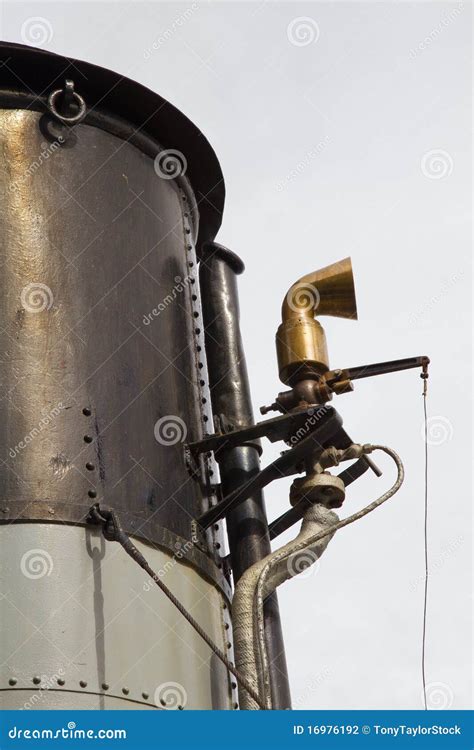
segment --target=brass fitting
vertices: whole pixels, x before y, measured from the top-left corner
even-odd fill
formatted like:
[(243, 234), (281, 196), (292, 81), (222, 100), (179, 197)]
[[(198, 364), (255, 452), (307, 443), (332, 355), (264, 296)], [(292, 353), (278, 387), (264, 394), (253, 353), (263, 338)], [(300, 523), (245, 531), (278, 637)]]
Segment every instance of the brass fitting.
[(303, 277), (293, 284), (285, 296), (282, 307), (282, 322), (276, 334), (276, 345), (280, 379), (291, 386), (303, 379), (310, 378), (317, 379), (330, 369), (325, 334), (320, 323), (315, 319), (315, 315), (328, 315), (338, 317), (357, 319), (357, 313), (354, 283), (350, 257), (342, 260)]

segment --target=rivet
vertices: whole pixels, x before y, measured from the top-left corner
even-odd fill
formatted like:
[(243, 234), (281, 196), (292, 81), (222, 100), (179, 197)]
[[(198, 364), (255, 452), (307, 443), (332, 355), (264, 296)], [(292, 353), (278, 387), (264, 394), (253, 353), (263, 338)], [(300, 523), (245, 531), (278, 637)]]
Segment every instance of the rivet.
[(65, 680), (61, 678), (60, 677), (57, 681), (57, 684), (60, 686), (64, 686), (65, 684)]
[(33, 684), (37, 685), (41, 683), (41, 678), (37, 676), (34, 676), (32, 680)]
[(105, 691), (109, 689), (109, 684), (108, 684), (104, 682), (101, 687)]
[(239, 707), (239, 704), (238, 703), (234, 703), (233, 706), (233, 707), (236, 711)]
[(95, 465), (92, 463), (91, 462), (87, 462), (86, 465), (87, 470), (91, 471), (95, 470)]
[(87, 687), (87, 682), (83, 680), (82, 679), (79, 683), (80, 687), (83, 688)]
[(9, 681), (9, 685), (12, 686), (16, 685), (17, 683), (17, 679), (15, 678), (10, 678)]
[(232, 681), (231, 684), (232, 689), (236, 689), (237, 687), (237, 683), (234, 681)]
[(91, 498), (96, 498), (97, 496), (97, 492), (94, 490), (89, 490), (88, 492), (88, 496)]
[(129, 690), (127, 687), (123, 687), (122, 689), (122, 693), (125, 695), (128, 695), (130, 691)]
[(93, 437), (89, 435), (85, 435), (83, 439), (84, 439), (84, 442), (88, 443), (92, 443), (93, 441)]
[(148, 700), (149, 698), (149, 694), (147, 692), (143, 692), (142, 695), (142, 696), (144, 700)]
[(84, 416), (90, 417), (92, 413), (90, 408), (84, 407), (86, 408), (83, 408), (82, 412)]
[(182, 710), (185, 708), (181, 705), (178, 705), (178, 710)]

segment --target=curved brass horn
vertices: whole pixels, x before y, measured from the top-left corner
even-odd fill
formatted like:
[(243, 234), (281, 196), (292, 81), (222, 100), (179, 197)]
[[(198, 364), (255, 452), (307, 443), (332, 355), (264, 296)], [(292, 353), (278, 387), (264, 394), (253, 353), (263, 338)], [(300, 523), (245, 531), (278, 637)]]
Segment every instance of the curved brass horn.
[(357, 319), (357, 309), (351, 259), (347, 258), (305, 276), (293, 284), (285, 296), (282, 306), (282, 322), (277, 331), (276, 340), (280, 379), (287, 384), (293, 385), (301, 379), (320, 376), (329, 369), (329, 364), (324, 330), (314, 316), (327, 315), (338, 317)]

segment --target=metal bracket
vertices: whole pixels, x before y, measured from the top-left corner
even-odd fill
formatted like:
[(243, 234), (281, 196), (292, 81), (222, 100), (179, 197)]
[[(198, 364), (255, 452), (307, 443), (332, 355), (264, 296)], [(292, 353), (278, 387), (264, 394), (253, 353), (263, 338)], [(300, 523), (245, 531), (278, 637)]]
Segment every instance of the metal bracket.
[[(302, 413), (285, 415), (249, 428), (245, 428), (244, 433), (255, 430), (260, 434), (276, 439), (276, 435), (287, 440), (293, 446), (273, 462), (257, 473), (243, 485), (208, 510), (195, 521), (196, 527), (205, 530), (213, 523), (222, 518), (233, 508), (276, 479), (298, 473), (305, 458), (323, 451), (326, 446), (333, 445), (339, 448), (348, 447), (353, 442), (342, 428), (342, 419), (333, 407), (324, 407), (324, 415), (320, 414), (316, 426), (312, 423), (304, 432), (301, 420), (304, 413), (308, 421), (308, 412), (312, 412), (311, 418), (316, 410), (305, 409)], [(370, 467), (378, 476), (381, 472), (369, 458), (365, 457), (359, 460), (361, 461), (352, 478), (348, 475), (349, 469), (342, 473), (346, 479), (353, 481)], [(188, 447), (201, 450), (207, 449), (211, 446), (221, 447), (229, 436), (212, 436), (198, 444)], [(288, 424), (300, 424), (299, 433), (288, 434)], [(280, 522), (280, 534), (286, 521), (281, 519), (274, 523)], [(265, 430), (262, 425), (270, 425), (270, 430)], [(301, 514), (305, 510), (298, 507)]]
[(209, 435), (199, 441), (187, 444), (186, 448), (195, 456), (211, 450), (216, 453), (221, 450), (254, 443), (263, 436), (272, 442), (283, 441), (294, 446), (300, 439), (315, 431), (337, 412), (330, 406), (323, 405), (300, 409), (283, 415), (259, 422), (257, 424), (227, 432), (221, 432)]

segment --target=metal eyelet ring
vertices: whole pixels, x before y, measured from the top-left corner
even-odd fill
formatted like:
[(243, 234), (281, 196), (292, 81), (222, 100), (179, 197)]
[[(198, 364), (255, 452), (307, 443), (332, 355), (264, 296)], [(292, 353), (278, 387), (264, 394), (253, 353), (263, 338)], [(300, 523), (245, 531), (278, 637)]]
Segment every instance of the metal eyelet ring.
[(59, 89), (52, 92), (48, 98), (48, 107), (52, 115), (57, 119), (62, 122), (70, 125), (79, 123), (85, 116), (87, 110), (85, 100), (76, 92), (72, 90), (71, 94), (75, 101), (79, 106), (79, 110), (77, 114), (73, 116), (65, 116), (59, 113), (56, 107), (57, 102), (59, 97), (65, 93), (65, 89)]

